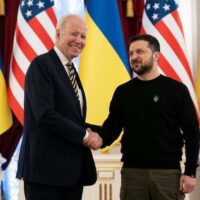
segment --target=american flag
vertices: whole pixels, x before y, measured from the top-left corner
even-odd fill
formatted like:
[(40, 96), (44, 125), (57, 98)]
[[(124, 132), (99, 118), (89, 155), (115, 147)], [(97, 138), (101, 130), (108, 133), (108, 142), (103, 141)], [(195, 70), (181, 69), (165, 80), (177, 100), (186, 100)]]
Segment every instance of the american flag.
[(57, 20), (54, 10), (54, 0), (21, 0), (19, 7), (18, 13), (15, 33), (13, 45), (13, 51), (11, 61), (9, 79), (8, 95), (9, 103), (14, 113), (22, 125), (23, 123), (23, 115), (24, 93), (24, 85), (25, 75), (29, 66), (31, 62), (36, 56), (46, 52), (53, 47), (54, 43), (55, 32), (55, 28)]
[(178, 9), (178, 0), (147, 0), (145, 6), (143, 15), (141, 33), (145, 33), (153, 35), (159, 40), (161, 47), (161, 53), (162, 51), (161, 58), (159, 64), (160, 69), (162, 73), (177, 80), (183, 82), (187, 86), (189, 90), (195, 106), (197, 111), (198, 109), (197, 102), (194, 89), (193, 78), (192, 74), (191, 69), (188, 62), (184, 34), (181, 21), (179, 16)]

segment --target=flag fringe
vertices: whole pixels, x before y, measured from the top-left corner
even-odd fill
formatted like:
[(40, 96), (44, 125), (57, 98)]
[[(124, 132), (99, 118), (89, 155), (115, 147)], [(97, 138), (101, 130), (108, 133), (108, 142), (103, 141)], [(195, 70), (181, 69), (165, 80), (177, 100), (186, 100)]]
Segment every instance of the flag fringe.
[(126, 5), (126, 16), (129, 17), (134, 17), (134, 11), (133, 4), (133, 0), (127, 0)]
[(4, 0), (0, 0), (0, 15), (5, 15), (5, 4)]

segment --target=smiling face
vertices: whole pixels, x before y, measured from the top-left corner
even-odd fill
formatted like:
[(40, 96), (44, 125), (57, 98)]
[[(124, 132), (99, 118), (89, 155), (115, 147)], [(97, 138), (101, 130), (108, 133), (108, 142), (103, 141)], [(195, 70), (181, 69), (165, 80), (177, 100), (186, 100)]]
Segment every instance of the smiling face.
[(149, 47), (149, 43), (146, 41), (142, 40), (138, 40), (136, 41), (131, 43), (129, 50), (129, 60), (132, 70), (136, 73), (141, 76), (151, 72), (156, 62), (157, 65), (158, 57), (159, 52), (153, 52), (151, 48)]
[(87, 29), (85, 21), (79, 17), (75, 16), (71, 16), (67, 18), (67, 19), (56, 31), (56, 45), (65, 56), (70, 61), (74, 58), (80, 55), (85, 45), (86, 37), (86, 31)]

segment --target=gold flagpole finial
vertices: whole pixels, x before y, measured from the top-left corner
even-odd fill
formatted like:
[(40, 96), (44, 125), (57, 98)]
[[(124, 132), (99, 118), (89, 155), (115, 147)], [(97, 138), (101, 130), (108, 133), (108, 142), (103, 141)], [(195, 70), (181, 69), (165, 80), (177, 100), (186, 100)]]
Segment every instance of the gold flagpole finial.
[(129, 17), (134, 17), (134, 11), (133, 4), (133, 0), (125, 0), (127, 1), (126, 4), (126, 16)]
[(5, 5), (4, 0), (0, 0), (0, 15), (5, 15)]

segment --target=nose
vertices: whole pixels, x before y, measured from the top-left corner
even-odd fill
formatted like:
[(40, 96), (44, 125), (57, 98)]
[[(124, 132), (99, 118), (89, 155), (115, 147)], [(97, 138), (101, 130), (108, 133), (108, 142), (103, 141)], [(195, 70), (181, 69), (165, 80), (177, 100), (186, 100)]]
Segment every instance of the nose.
[(133, 53), (129, 54), (129, 59), (132, 59), (130, 60), (137, 58), (137, 53), (131, 52)]
[(79, 43), (79, 45), (82, 41), (81, 37), (79, 36), (78, 35), (75, 39), (76, 43)]
[(75, 42), (80, 45), (84, 46), (85, 44), (85, 39), (80, 36), (76, 37), (76, 38)]

